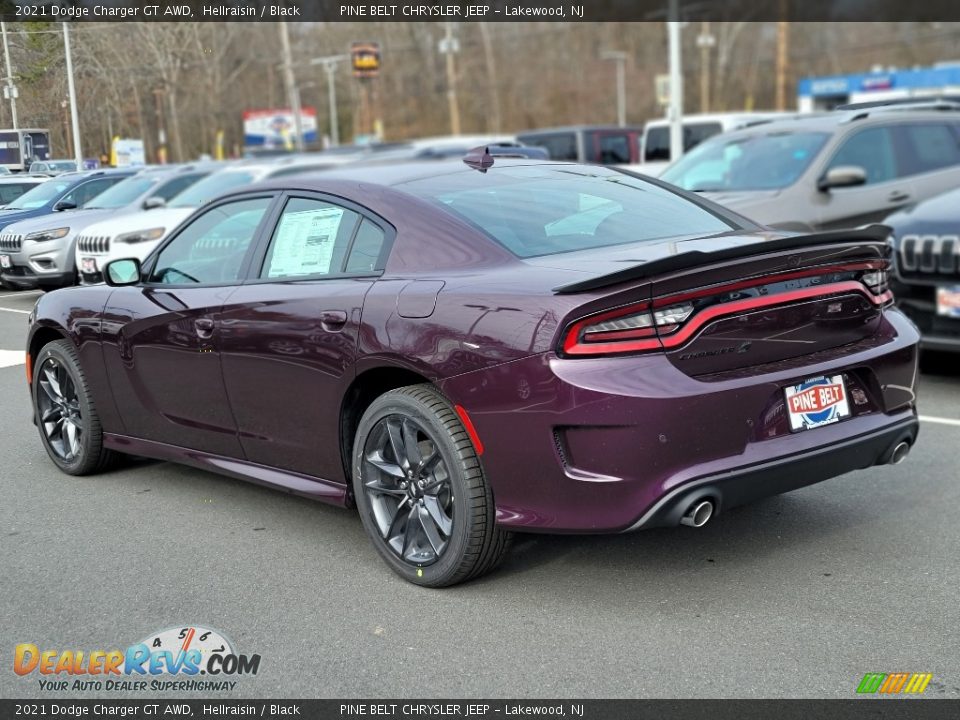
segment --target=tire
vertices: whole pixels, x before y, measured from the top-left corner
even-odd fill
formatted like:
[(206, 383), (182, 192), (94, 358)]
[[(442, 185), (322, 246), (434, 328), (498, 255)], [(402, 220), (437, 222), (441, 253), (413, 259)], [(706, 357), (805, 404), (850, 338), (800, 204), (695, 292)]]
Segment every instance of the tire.
[(390, 391), (376, 399), (362, 416), (353, 447), (353, 491), (364, 527), (380, 555), (394, 571), (409, 582), (426, 587), (446, 587), (472, 579), (493, 570), (505, 556), (513, 536), (496, 525), (493, 496), (472, 441), (449, 401), (430, 385), (416, 385)]
[[(45, 449), (58, 468), (67, 474), (79, 476), (101, 472), (113, 464), (117, 455), (103, 446), (102, 427), (74, 346), (69, 340), (60, 340), (44, 345), (35, 361), (31, 392), (37, 426)], [(70, 421), (63, 422), (65, 412)], [(75, 429), (72, 433), (69, 428), (70, 424)]]

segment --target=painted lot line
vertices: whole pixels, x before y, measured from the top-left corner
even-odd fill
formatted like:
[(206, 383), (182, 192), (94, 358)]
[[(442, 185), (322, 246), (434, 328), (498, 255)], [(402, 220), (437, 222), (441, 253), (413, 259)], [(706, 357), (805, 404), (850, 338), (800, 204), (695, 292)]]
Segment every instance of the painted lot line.
[(30, 297), (39, 295), (44, 294), (39, 290), (35, 290), (31, 291), (24, 291), (14, 292), (0, 293), (0, 298), (13, 297)]
[(960, 419), (946, 418), (941, 417), (920, 415), (919, 418), (922, 422), (926, 422), (951, 426), (960, 427)]
[(27, 310), (19, 309), (14, 308), (0, 307), (0, 311), (16, 313), (21, 314), (28, 314), (32, 311)]
[(12, 350), (0, 350), (0, 368), (11, 367), (25, 364), (25, 356), (24, 351), (20, 350), (16, 351)]

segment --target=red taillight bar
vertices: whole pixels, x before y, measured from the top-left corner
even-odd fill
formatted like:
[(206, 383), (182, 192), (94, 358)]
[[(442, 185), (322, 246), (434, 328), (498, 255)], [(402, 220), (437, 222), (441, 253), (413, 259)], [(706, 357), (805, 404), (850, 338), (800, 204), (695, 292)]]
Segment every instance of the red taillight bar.
[[(678, 329), (676, 325), (659, 328), (660, 334), (658, 338), (627, 340), (615, 340), (614, 333), (596, 333), (608, 342), (581, 342), (581, 331), (585, 328), (608, 319), (640, 313), (651, 309), (652, 303), (640, 303), (581, 319), (569, 327), (563, 342), (563, 352), (567, 355), (596, 355), (634, 353), (646, 351), (673, 348), (683, 344), (708, 323), (720, 317), (772, 306), (832, 295), (855, 292), (865, 296), (873, 305), (884, 306), (893, 300), (890, 290), (874, 295), (862, 282), (850, 280), (763, 296), (728, 302), (706, 308), (696, 313)], [(703, 295), (684, 294), (670, 296), (658, 302), (662, 307)], [(711, 295), (750, 285), (737, 284), (711, 288), (704, 294)], [(778, 281), (771, 278), (780, 276), (769, 276), (762, 281), (752, 283), (760, 285)], [(844, 269), (855, 269), (846, 265)]]
[(717, 318), (767, 307), (827, 296), (855, 292), (864, 295), (875, 305), (882, 306), (892, 299), (892, 293), (888, 291), (879, 295), (871, 294), (863, 284), (857, 281), (845, 281), (822, 286), (789, 291), (770, 296), (763, 296), (730, 302), (706, 308), (692, 317), (690, 321), (675, 333), (661, 339), (664, 348), (674, 348), (684, 343), (706, 324)]

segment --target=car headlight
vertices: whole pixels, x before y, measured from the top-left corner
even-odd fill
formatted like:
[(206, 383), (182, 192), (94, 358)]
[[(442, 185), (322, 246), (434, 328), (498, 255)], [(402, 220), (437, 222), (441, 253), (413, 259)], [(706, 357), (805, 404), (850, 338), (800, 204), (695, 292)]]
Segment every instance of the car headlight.
[(152, 229), (121, 234), (115, 238), (115, 242), (132, 244), (160, 239), (164, 235), (165, 228), (160, 227)]
[(55, 229), (39, 231), (27, 234), (24, 238), (25, 241), (40, 242), (62, 238), (68, 234), (70, 230), (69, 226)]

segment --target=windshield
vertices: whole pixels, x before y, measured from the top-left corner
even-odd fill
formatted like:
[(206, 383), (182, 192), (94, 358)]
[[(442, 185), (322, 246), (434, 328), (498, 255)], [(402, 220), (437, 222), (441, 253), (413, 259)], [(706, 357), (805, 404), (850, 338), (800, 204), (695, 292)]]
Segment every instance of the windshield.
[(39, 208), (60, 197), (65, 190), (71, 186), (69, 182), (53, 180), (49, 180), (35, 187), (7, 205), (5, 209), (23, 209), (27, 210)]
[(698, 192), (740, 191), (781, 189), (792, 185), (808, 167), (826, 143), (828, 134), (819, 132), (772, 132), (731, 138), (717, 137), (698, 146), (663, 173), (660, 178), (687, 190)]
[(74, 171), (77, 169), (75, 161), (51, 161), (47, 163), (49, 167), (56, 170), (67, 171)]
[(173, 198), (167, 207), (190, 208), (197, 207), (235, 187), (250, 183), (254, 180), (253, 172), (239, 171), (218, 172), (201, 180)]
[(135, 201), (157, 183), (156, 179), (137, 177), (131, 177), (120, 182), (96, 197), (91, 203), (84, 206), (85, 208), (98, 209), (115, 209), (124, 207)]
[(675, 237), (719, 234), (730, 231), (735, 226), (697, 204), (648, 181), (602, 168), (533, 166), (496, 168), (487, 174), (475, 172), (449, 175), (401, 184), (398, 188), (427, 199), (474, 225), (519, 257), (546, 255), (645, 241), (657, 241)]

